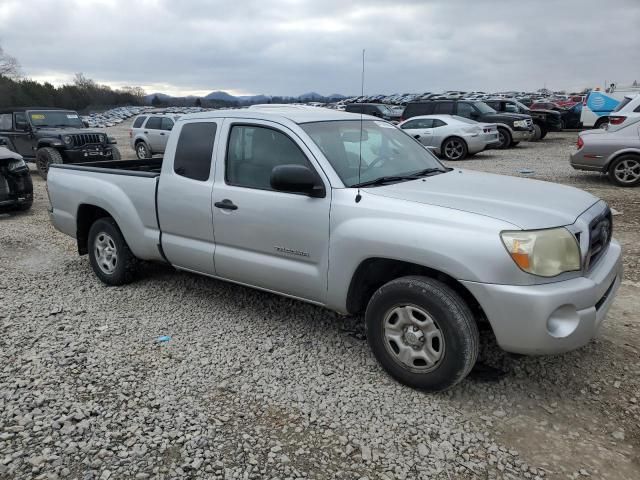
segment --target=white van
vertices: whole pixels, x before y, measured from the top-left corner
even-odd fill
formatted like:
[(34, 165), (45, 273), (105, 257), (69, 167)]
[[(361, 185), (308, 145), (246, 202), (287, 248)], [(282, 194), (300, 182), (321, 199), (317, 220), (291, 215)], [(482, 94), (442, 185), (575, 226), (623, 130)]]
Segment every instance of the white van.
[(583, 127), (587, 128), (592, 127), (599, 128), (608, 123), (608, 117), (616, 108), (621, 101), (623, 101), (626, 95), (633, 96), (640, 94), (640, 86), (618, 87), (614, 85), (604, 91), (597, 89), (593, 90), (584, 98), (581, 115), (581, 120)]

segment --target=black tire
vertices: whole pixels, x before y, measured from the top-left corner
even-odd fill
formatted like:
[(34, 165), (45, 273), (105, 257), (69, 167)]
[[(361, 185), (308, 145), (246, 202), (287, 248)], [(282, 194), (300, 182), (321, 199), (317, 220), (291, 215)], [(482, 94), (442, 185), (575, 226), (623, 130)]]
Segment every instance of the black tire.
[(596, 129), (600, 129), (605, 127), (609, 122), (609, 121), (608, 117), (600, 117), (602, 118), (598, 119), (594, 125), (595, 130)]
[(112, 160), (121, 160), (121, 154), (118, 148), (114, 146), (111, 148), (111, 152)]
[(608, 175), (611, 181), (615, 184), (622, 187), (637, 187), (640, 183), (640, 156), (631, 154), (632, 155), (623, 155), (613, 160), (608, 168)]
[(468, 153), (468, 147), (465, 141), (458, 137), (449, 137), (442, 143), (440, 151), (442, 156), (447, 160), (454, 161), (462, 160), (467, 157)]
[(513, 147), (517, 146), (520, 142), (521, 141), (512, 141), (511, 146)]
[(63, 160), (62, 156), (59, 151), (54, 148), (48, 147), (44, 147), (36, 150), (36, 164), (39, 174), (46, 182), (49, 168), (49, 165), (54, 164), (62, 164)]
[[(441, 391), (452, 387), (466, 377), (475, 364), (479, 349), (479, 335), (477, 325), (470, 309), (463, 299), (453, 290), (443, 283), (427, 277), (415, 276), (407, 276), (392, 281), (379, 288), (372, 297), (367, 307), (365, 317), (368, 342), (373, 353), (384, 369), (394, 378), (400, 382), (414, 388), (431, 391)], [(411, 322), (424, 322), (433, 330), (434, 326), (441, 338), (431, 337), (430, 342), (438, 339), (437, 346), (430, 345), (431, 350), (441, 356), (429, 366), (423, 359), (411, 357), (411, 366), (400, 359), (401, 352), (421, 353), (424, 347), (411, 347), (409, 342), (416, 342), (427, 347), (426, 338), (407, 337), (409, 331), (402, 328), (403, 318), (393, 312), (405, 309), (412, 310)], [(394, 327), (403, 332), (397, 339), (402, 345), (385, 335), (385, 325), (393, 331)], [(418, 312), (424, 312), (426, 319), (421, 321)], [(413, 326), (408, 328), (417, 329), (420, 334), (421, 328)], [(429, 322), (430, 316), (434, 323)]]
[[(135, 277), (138, 261), (129, 248), (121, 232), (113, 218), (105, 217), (97, 220), (93, 223), (89, 231), (88, 242), (88, 252), (91, 265), (97, 277), (104, 283), (111, 286), (123, 285), (131, 282)], [(100, 258), (98, 243), (106, 244), (108, 249), (115, 253), (115, 261), (113, 261), (113, 256)], [(110, 265), (112, 269), (111, 271), (106, 265)]]
[(534, 124), (533, 129), (534, 127), (534, 135), (532, 139), (532, 141), (539, 141), (542, 137), (542, 130), (539, 124)]
[(136, 157), (141, 160), (152, 158), (152, 154), (150, 149), (148, 145), (144, 141), (140, 141), (135, 145), (136, 147)]
[(511, 134), (508, 129), (502, 127), (498, 127), (499, 142), (497, 146), (498, 149), (506, 149), (510, 147), (512, 142), (512, 138)]
[(543, 139), (547, 136), (548, 132), (548, 129), (544, 127), (541, 127), (541, 137), (539, 138)]

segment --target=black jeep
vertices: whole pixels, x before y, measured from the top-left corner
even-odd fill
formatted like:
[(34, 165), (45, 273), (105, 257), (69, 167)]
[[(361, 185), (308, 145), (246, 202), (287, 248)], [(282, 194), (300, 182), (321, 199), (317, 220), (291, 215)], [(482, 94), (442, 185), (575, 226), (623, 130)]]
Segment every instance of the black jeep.
[(539, 140), (544, 138), (549, 131), (561, 131), (563, 128), (562, 118), (560, 113), (552, 110), (533, 110), (522, 103), (513, 99), (495, 98), (482, 100), (488, 105), (499, 112), (508, 112), (526, 114), (531, 116), (534, 124), (534, 136), (533, 140)]
[(0, 136), (8, 138), (9, 148), (23, 156), (26, 161), (35, 161), (39, 174), (46, 180), (49, 164), (54, 163), (78, 163), (101, 160), (120, 160), (120, 153), (115, 146), (116, 141), (104, 133), (87, 129), (76, 111), (60, 109), (31, 107), (29, 108), (16, 108), (0, 110)]

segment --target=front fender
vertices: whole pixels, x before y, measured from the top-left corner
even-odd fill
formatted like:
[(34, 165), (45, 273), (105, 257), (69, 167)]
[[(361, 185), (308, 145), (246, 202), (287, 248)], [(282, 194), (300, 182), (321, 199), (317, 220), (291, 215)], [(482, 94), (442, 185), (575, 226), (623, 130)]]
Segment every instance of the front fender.
[(362, 200), (357, 205), (350, 190), (334, 190), (332, 206), (327, 303), (329, 307), (339, 311), (347, 311), (347, 297), (352, 278), (362, 262), (372, 258), (381, 258), (411, 263), (438, 271), (458, 280), (492, 283), (526, 284), (531, 282), (530, 277), (520, 271), (508, 255), (500, 239), (500, 231), (515, 228), (510, 224), (498, 219), (432, 205), (420, 204), (362, 193)]
[(38, 149), (46, 147), (60, 148), (65, 146), (64, 142), (61, 139), (53, 137), (45, 137), (38, 139), (37, 144)]

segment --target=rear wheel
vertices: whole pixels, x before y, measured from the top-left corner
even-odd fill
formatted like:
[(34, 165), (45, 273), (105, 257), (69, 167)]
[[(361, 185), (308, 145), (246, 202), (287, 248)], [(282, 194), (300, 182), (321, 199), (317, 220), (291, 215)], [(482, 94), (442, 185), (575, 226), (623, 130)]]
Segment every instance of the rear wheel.
[(634, 187), (640, 185), (640, 157), (633, 155), (623, 155), (612, 162), (608, 170), (608, 174), (611, 181), (620, 186), (625, 187)]
[(91, 265), (97, 277), (104, 283), (111, 286), (129, 283), (134, 279), (137, 263), (137, 259), (130, 250), (122, 234), (115, 221), (111, 218), (105, 217), (95, 221), (90, 229), (88, 239), (88, 251)]
[(376, 291), (368, 304), (365, 317), (368, 342), (375, 356), (385, 370), (398, 381), (415, 388), (433, 391), (446, 390), (466, 377), (476, 362), (479, 346), (479, 336), (477, 326), (469, 307), (459, 295), (445, 284), (427, 277), (409, 276), (391, 281)]
[(512, 137), (509, 131), (505, 128), (498, 128), (498, 136), (499, 142), (497, 148), (501, 149), (505, 149), (510, 147), (512, 142)]
[(457, 137), (453, 137), (445, 140), (442, 145), (441, 150), (443, 156), (448, 160), (455, 161), (465, 159), (468, 153), (468, 148), (466, 142), (462, 139)]
[(49, 168), (50, 164), (62, 164), (63, 160), (62, 156), (59, 151), (54, 148), (48, 147), (44, 147), (37, 150), (36, 155), (36, 164), (39, 174), (46, 182)]
[(594, 128), (599, 129), (605, 128), (608, 124), (609, 122), (608, 117), (602, 117), (595, 122)]
[(145, 142), (141, 141), (136, 144), (136, 155), (138, 159), (147, 159), (152, 157), (151, 153), (149, 148)]

